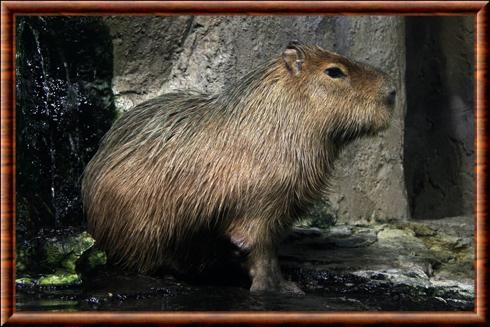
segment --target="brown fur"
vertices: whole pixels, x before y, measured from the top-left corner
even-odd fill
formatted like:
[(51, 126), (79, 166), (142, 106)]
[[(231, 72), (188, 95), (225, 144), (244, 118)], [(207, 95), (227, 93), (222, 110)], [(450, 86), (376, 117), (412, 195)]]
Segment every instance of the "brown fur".
[[(294, 285), (284, 281), (280, 275), (274, 249), (277, 242), (298, 218), (316, 200), (327, 186), (332, 163), (341, 147), (347, 142), (362, 135), (373, 133), (387, 126), (393, 109), (386, 102), (386, 96), (392, 88), (391, 80), (381, 72), (319, 48), (293, 44), (285, 51), (284, 55), (258, 68), (219, 95), (208, 95), (191, 92), (165, 94), (141, 104), (120, 117), (103, 139), (98, 151), (86, 168), (82, 184), (82, 194), (90, 231), (109, 256), (125, 267), (147, 272), (166, 265), (179, 269), (197, 268), (216, 257), (222, 239), (230, 239), (235, 244), (250, 251), (249, 266), (253, 290), (275, 290), (298, 291)], [(333, 66), (341, 68), (348, 76), (334, 80), (325, 74), (325, 69)]]

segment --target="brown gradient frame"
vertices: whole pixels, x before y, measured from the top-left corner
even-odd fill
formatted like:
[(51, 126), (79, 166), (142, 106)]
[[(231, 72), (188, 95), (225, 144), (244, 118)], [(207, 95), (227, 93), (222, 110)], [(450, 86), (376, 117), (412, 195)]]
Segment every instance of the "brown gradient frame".
[[(344, 324), (422, 324), (429, 323), (452, 324), (476, 324), (487, 325), (487, 250), (488, 234), (486, 189), (487, 179), (487, 154), (488, 150), (487, 131), (487, 81), (488, 41), (487, 37), (488, 1), (348, 1), (169, 1), (165, 2), (143, 1), (2, 1), (1, 6), (1, 323), (18, 324), (138, 324), (142, 323), (161, 324), (203, 323), (210, 324), (235, 323), (262, 324), (319, 324), (323, 323)], [(93, 311), (79, 312), (15, 312), (15, 305), (15, 87), (15, 15), (45, 15), (55, 15), (329, 15), (476, 15), (475, 26), (475, 97), (476, 101), (475, 128), (476, 222), (476, 302), (474, 312), (258, 312), (97, 312)]]

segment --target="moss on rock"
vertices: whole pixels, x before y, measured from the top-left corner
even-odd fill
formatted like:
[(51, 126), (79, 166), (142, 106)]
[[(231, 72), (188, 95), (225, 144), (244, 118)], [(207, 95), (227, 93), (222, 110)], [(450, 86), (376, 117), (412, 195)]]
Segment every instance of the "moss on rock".
[(33, 255), (32, 251), (33, 252), (31, 247), (27, 246), (17, 247), (16, 258), (16, 272), (19, 273), (23, 273), (27, 271), (30, 265), (31, 258)]
[(19, 277), (15, 280), (19, 284), (33, 284), (42, 286), (77, 285), (82, 282), (82, 275), (89, 273), (98, 267), (106, 263), (106, 256), (104, 252), (94, 248), (95, 241), (87, 231), (77, 232), (71, 230), (45, 232), (49, 235), (42, 235), (31, 242), (27, 242), (17, 248), (17, 260), (16, 264), (18, 268), (17, 273)]
[(16, 284), (25, 285), (31, 285), (35, 283), (35, 280), (33, 278), (27, 277), (16, 278)]
[(107, 257), (105, 252), (100, 250), (93, 250), (88, 256), (87, 261), (89, 268), (95, 268), (98, 266), (106, 264), (107, 260)]
[(95, 244), (95, 240), (87, 232), (83, 232), (77, 235), (70, 237), (59, 239), (56, 237), (47, 240), (44, 248), (46, 256), (45, 262), (51, 266), (64, 268), (68, 272), (75, 273), (77, 262), (81, 255), (91, 248)]
[(69, 285), (80, 284), (81, 282), (81, 278), (78, 274), (74, 273), (66, 273), (62, 272), (58, 274), (51, 274), (40, 277), (37, 281), (37, 284), (43, 286), (52, 286)]

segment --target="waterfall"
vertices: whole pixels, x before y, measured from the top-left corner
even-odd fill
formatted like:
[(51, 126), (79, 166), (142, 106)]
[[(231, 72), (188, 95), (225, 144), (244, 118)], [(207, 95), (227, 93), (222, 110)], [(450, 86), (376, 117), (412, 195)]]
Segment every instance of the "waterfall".
[(112, 78), (112, 41), (107, 28), (100, 17), (19, 16), (16, 20), (16, 176), (17, 228), (18, 236), (33, 235), (42, 228), (60, 228), (66, 226), (83, 226), (84, 220), (80, 197), (79, 183), (84, 167), (96, 150), (100, 139), (109, 128), (115, 116), (111, 86)]

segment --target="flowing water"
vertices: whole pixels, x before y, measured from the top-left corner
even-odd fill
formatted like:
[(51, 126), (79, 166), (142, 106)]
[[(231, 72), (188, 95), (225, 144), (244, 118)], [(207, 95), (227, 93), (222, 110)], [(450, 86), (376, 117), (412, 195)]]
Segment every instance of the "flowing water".
[(97, 148), (99, 140), (111, 125), (115, 115), (111, 86), (112, 76), (112, 42), (106, 27), (98, 17), (80, 17), (18, 16), (16, 20), (16, 146), (17, 237), (20, 241), (33, 236), (42, 228), (59, 228), (65, 226), (81, 226), (84, 222), (80, 198), (79, 183), (84, 167)]

